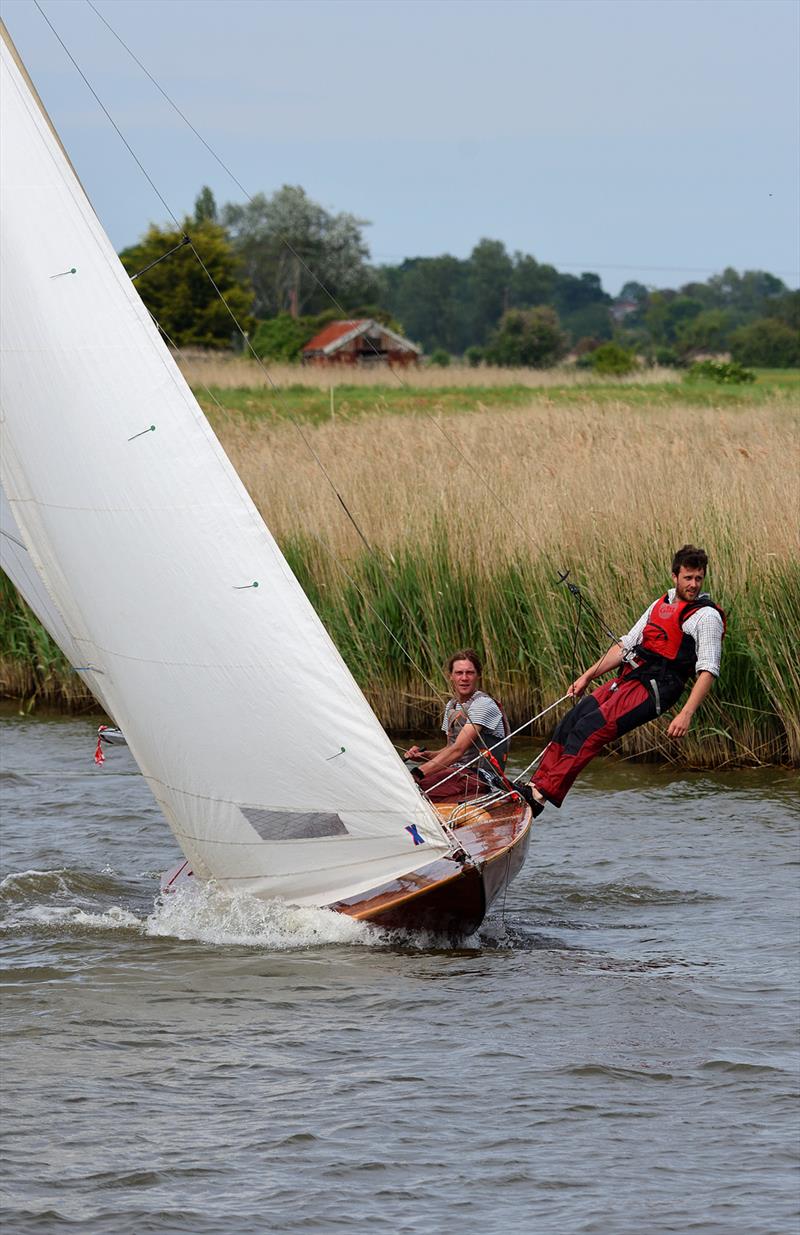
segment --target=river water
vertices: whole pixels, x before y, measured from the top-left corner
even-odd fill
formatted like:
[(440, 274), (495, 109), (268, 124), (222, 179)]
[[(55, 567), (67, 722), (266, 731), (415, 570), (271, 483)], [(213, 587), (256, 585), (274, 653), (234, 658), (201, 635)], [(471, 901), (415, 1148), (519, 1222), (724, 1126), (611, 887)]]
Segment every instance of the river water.
[(526, 868), (481, 934), (457, 948), (386, 936), (331, 914), (227, 899), (194, 889), (159, 902), (157, 876), (180, 856), (125, 748), (111, 748), (104, 768), (93, 767), (94, 721), (22, 719), (7, 712), (0, 720), (3, 801), (2, 900), (5, 974), (3, 1058), (4, 1216), (8, 1232), (169, 1233), (353, 1232), (476, 1235), (659, 1235), (670, 1233), (794, 1235), (798, 1228), (798, 817), (795, 775), (782, 771), (696, 774), (610, 762), (590, 768), (559, 813), (549, 808), (539, 820)]

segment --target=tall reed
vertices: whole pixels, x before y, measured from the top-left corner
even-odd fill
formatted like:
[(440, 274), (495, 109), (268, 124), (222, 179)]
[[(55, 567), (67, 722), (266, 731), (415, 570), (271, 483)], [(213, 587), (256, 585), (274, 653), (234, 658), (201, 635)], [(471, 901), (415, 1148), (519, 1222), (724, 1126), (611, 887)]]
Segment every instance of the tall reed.
[(94, 710), (97, 705), (78, 675), (73, 672), (59, 649), (18, 594), (6, 575), (0, 570), (0, 697), (20, 700), (23, 710), (30, 711), (39, 703), (74, 711)]
[[(798, 434), (793, 406), (781, 398), (766, 406), (634, 408), (622, 399), (610, 406), (581, 391), (580, 402), (553, 407), (544, 393), (524, 407), (465, 415), (370, 417), (303, 427), (236, 416), (218, 416), (218, 431), (235, 464), (341, 649), (390, 728), (430, 726), (440, 705), (426, 679), (444, 685), (440, 667), (451, 650), (470, 642), (485, 654), (489, 677), (517, 723), (562, 693), (572, 670), (574, 613), (557, 573), (570, 568), (615, 632), (626, 631), (659, 588), (668, 588), (673, 549), (688, 540), (705, 545), (711, 556), (709, 588), (732, 613), (721, 681), (681, 756), (697, 763), (798, 759), (800, 703), (783, 625), (800, 590), (796, 540)], [(682, 751), (655, 726), (627, 738), (625, 748), (677, 759)], [(584, 621), (575, 658), (582, 667), (605, 648), (602, 634)], [(374, 548), (368, 555), (313, 456), (317, 455)], [(412, 667), (391, 636), (405, 645), (419, 668)]]

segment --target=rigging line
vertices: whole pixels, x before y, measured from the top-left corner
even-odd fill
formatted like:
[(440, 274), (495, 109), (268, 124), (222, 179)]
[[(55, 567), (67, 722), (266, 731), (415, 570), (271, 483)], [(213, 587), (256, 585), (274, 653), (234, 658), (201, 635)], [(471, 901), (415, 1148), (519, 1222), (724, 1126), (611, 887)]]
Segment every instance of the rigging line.
[[(496, 806), (503, 802), (520, 795), (513, 790), (505, 791), (487, 795), (462, 803), (467, 808), (464, 813), (458, 816), (456, 825), (453, 830), (456, 837), (459, 829), (468, 824), (475, 819), (480, 819), (490, 807)], [(455, 821), (455, 814), (449, 817)]]
[(551, 744), (549, 741), (546, 745), (523, 770), (522, 772), (518, 774), (517, 780), (521, 781), (532, 772), (540, 761)]
[[(149, 71), (117, 33), (107, 20), (98, 10), (91, 0), (86, 0), (89, 6), (126, 51), (217, 162), (230, 177), (252, 205), (253, 197), (230, 169), (208, 143)], [(286, 248), (340, 313), (346, 318), (346, 311), (337, 298), (317, 275), (283, 233), (278, 233), (279, 238)], [(401, 386), (408, 387), (389, 361), (386, 368), (400, 381)], [(368, 335), (366, 341), (375, 356), (380, 356), (379, 351)]]
[(115, 130), (137, 165), (179, 230), (181, 225), (164, 198), (104, 104), (49, 18), (42, 8), (38, 0), (34, 0), (34, 4), (46, 22), (103, 112)]
[[(611, 637), (612, 641), (607, 650), (619, 643), (619, 639), (612, 635), (610, 631), (597, 613), (592, 611), (591, 602), (584, 597), (582, 590), (576, 587), (574, 591), (570, 588), (571, 594), (577, 598), (577, 611), (572, 650), (570, 676), (571, 681), (575, 682), (575, 675), (577, 660), (577, 652), (583, 608), (586, 608), (587, 613), (598, 621), (604, 633)], [(573, 695), (573, 706), (577, 704), (577, 700)], [(559, 581), (564, 582), (566, 579), (566, 575)]]
[(344, 565), (328, 544), (313, 531), (312, 536), (331, 557), (334, 562), (357, 591), (366, 606), (377, 619), (407, 658), (409, 662), (433, 692), (440, 702), (445, 698), (444, 693), (430, 680), (425, 671), (414, 659), (370, 601), (355, 579), (350, 574)]
[[(86, 0), (88, 5), (167, 101), (215, 160), (252, 204), (254, 199), (238, 178), (199, 132), (184, 113), (106, 19), (99, 11), (91, 0)], [(285, 234), (279, 232), (277, 235), (281, 242), (318, 287), (345, 318), (346, 311), (336, 297), (308, 264)], [(378, 348), (368, 338), (367, 342), (376, 356), (380, 355)], [(389, 369), (393, 372), (392, 365), (388, 364)]]
[(167, 93), (156, 79), (103, 15), (91, 0), (86, 0), (87, 4), (170, 105), (194, 134), (209, 153), (251, 202), (253, 199), (246, 189), (195, 127), (181, 109)]
[(186, 245), (191, 243), (190, 238), (187, 234), (184, 234), (181, 240), (175, 245), (136, 273), (129, 276), (132, 282), (177, 251)]
[(571, 667), (570, 675), (573, 682), (575, 681), (575, 672), (577, 652), (577, 647), (582, 613), (583, 601), (583, 596), (579, 593), (576, 621), (572, 648)]
[(9, 532), (2, 528), (0, 528), (0, 534), (6, 537), (26, 552), (29, 552), (26, 545), (20, 540)]
[(585, 606), (589, 614), (601, 627), (604, 633), (612, 640), (612, 644), (621, 642), (621, 637), (613, 632), (596, 606), (589, 598), (584, 596), (583, 591), (579, 586), (568, 581), (569, 569), (565, 572), (559, 572), (560, 577), (557, 583), (565, 583), (569, 593), (579, 601), (579, 611), (581, 604)]
[(614, 633), (603, 616), (590, 600), (583, 598), (583, 603), (588, 613), (600, 626), (604, 634), (614, 643), (619, 643), (621, 637)]

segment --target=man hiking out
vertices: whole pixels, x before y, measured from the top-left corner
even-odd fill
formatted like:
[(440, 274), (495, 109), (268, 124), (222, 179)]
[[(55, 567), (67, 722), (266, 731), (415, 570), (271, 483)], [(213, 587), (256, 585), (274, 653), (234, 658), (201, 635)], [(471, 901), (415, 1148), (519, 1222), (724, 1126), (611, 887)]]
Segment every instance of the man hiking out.
[[(608, 742), (657, 717), (676, 703), (690, 678), (697, 674), (688, 698), (667, 729), (668, 736), (681, 739), (688, 731), (694, 714), (708, 694), (719, 671), (726, 616), (702, 589), (708, 562), (705, 550), (686, 544), (675, 553), (672, 565), (673, 589), (652, 603), (627, 635), (572, 684), (567, 693), (580, 701), (558, 725), (531, 783), (535, 815), (549, 802), (559, 808), (579, 772)], [(618, 675), (581, 700), (590, 682), (623, 665)]]

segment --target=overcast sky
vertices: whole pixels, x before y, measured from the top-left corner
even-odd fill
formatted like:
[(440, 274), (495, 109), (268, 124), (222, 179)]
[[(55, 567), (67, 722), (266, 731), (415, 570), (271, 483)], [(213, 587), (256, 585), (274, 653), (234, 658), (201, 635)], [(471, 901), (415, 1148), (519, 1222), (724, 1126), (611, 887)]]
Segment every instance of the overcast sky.
[[(365, 233), (375, 262), (446, 253), (466, 257), (479, 238), (490, 237), (571, 272), (596, 271), (612, 293), (631, 277), (655, 286), (674, 286), (725, 268), (770, 270), (795, 287), (800, 279), (800, 85), (800, 4), (788, 0), (91, 0), (251, 194), (297, 183), (330, 211), (349, 211), (372, 223)], [(190, 211), (200, 186), (210, 184), (219, 202), (244, 200), (241, 193), (104, 26), (86, 0), (39, 0), (51, 21), (176, 216)], [(32, 0), (0, 0), (0, 11), (115, 245), (122, 249), (168, 213), (138, 169)]]

